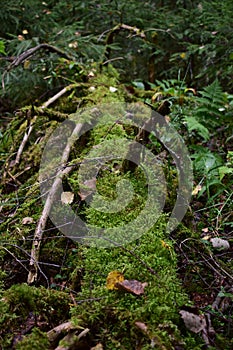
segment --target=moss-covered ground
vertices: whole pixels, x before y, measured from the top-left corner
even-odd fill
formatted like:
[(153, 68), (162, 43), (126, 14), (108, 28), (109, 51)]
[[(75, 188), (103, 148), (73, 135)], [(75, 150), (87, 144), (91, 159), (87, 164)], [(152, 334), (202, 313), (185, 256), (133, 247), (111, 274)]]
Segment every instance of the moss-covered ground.
[[(170, 236), (165, 231), (171, 207), (176, 196), (176, 173), (169, 160), (163, 163), (169, 190), (164, 213), (160, 214), (152, 227), (144, 234), (121, 246), (117, 245), (107, 248), (86, 245), (65, 236), (48, 220), (43, 234), (40, 252), (38, 280), (32, 285), (27, 284), (30, 254), (35, 229), (43, 209), (43, 203), (40, 192), (38, 174), (43, 149), (53, 130), (71, 113), (75, 113), (77, 105), (82, 103), (86, 106), (90, 107), (100, 103), (119, 102), (135, 100), (117, 80), (117, 74), (109, 68), (108, 72), (97, 73), (90, 84), (83, 89), (81, 94), (72, 95), (72, 103), (69, 97), (62, 97), (54, 107), (47, 111), (36, 107), (31, 112), (34, 119), (33, 131), (24, 149), (18, 164), (13, 163), (28, 125), (28, 111), (30, 107), (22, 109), (7, 126), (2, 141), (1, 150), (3, 165), (0, 193), (1, 221), (0, 253), (1, 273), (0, 320), (0, 339), (2, 349), (35, 350), (57, 349), (62, 336), (54, 343), (50, 342), (47, 336), (47, 332), (58, 325), (70, 320), (80, 332), (84, 329), (89, 328), (87, 335), (76, 342), (76, 347), (64, 347), (61, 349), (90, 349), (101, 343), (103, 349), (141, 350), (152, 349), (173, 350), (188, 350), (201, 349), (206, 345), (201, 333), (195, 334), (186, 328), (179, 312), (183, 308), (193, 309), (198, 307), (198, 314), (204, 314), (208, 308), (211, 315), (211, 306), (216, 297), (217, 286), (230, 277), (231, 259), (219, 262), (220, 268), (216, 264), (216, 258), (211, 262), (211, 247), (205, 242), (200, 240), (192, 222), (193, 216), (190, 209), (182, 224)], [(108, 228), (121, 226), (135, 219), (144, 206), (147, 196), (146, 180), (141, 169), (122, 171), (122, 160), (114, 159), (105, 163), (98, 175), (96, 188), (105, 199), (104, 204), (116, 200), (116, 187), (119, 180), (130, 181), (135, 192), (125, 209), (116, 214), (99, 211), (84, 203), (80, 198), (79, 180), (76, 166), (63, 180), (64, 191), (75, 193), (71, 206), (89, 225)], [(110, 140), (125, 137), (134, 140), (139, 131), (128, 125), (116, 124), (112, 126), (107, 124), (103, 127), (93, 129), (72, 148), (69, 159), (72, 164), (77, 164), (82, 161), (95, 144), (100, 144), (106, 139)], [(214, 319), (214, 328), (219, 327), (220, 331), (210, 347), (224, 350), (231, 349), (230, 331), (232, 330), (230, 300), (226, 309), (221, 309)], [(126, 280), (135, 280), (148, 283), (142, 295), (136, 295), (128, 291), (108, 288), (106, 282), (108, 274), (113, 271), (120, 271)], [(207, 259), (212, 268), (206, 270), (206, 264), (198, 264), (198, 260)], [(150, 143), (148, 147), (160, 150), (161, 146)], [(98, 197), (94, 195), (93, 202), (98, 207)], [(213, 290), (208, 290), (207, 285), (213, 283)], [(125, 232), (127, 240), (132, 232)], [(113, 92), (110, 88), (116, 86), (117, 90)], [(233, 297), (229, 292), (228, 299)]]

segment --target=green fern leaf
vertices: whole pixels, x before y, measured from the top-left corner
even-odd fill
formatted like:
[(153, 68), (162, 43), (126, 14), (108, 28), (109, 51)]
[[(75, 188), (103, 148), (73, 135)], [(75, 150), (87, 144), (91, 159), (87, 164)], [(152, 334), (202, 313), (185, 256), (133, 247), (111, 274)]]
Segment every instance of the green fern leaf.
[(202, 124), (198, 122), (198, 121), (195, 117), (189, 116), (187, 117), (185, 117), (184, 120), (187, 126), (189, 132), (191, 132), (196, 131), (199, 136), (201, 136), (206, 142), (209, 138), (209, 132), (207, 128)]

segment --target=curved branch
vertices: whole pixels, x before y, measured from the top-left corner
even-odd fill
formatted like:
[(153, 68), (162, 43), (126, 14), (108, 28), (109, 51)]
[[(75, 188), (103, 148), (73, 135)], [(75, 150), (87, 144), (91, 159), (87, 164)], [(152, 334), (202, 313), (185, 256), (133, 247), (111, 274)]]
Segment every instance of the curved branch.
[(5, 88), (5, 84), (4, 81), (6, 73), (10, 71), (13, 68), (18, 66), (27, 59), (32, 56), (38, 51), (42, 49), (47, 50), (51, 52), (54, 52), (65, 58), (69, 60), (70, 60), (74, 59), (66, 53), (54, 46), (47, 44), (40, 44), (36, 46), (27, 50), (18, 56), (14, 58), (10, 65), (7, 67), (2, 76), (2, 86), (3, 90)]
[(109, 45), (113, 44), (114, 38), (114, 36), (120, 32), (121, 31), (129, 31), (129, 32), (134, 34), (134, 36), (136, 36), (140, 37), (144, 40), (146, 40), (146, 37), (145, 32), (136, 27), (131, 26), (124, 24), (118, 24), (112, 29), (110, 31), (107, 37), (106, 42), (107, 47), (106, 48), (105, 54), (104, 56), (106, 60), (104, 63), (105, 65), (107, 60), (108, 62), (110, 59), (111, 48)]

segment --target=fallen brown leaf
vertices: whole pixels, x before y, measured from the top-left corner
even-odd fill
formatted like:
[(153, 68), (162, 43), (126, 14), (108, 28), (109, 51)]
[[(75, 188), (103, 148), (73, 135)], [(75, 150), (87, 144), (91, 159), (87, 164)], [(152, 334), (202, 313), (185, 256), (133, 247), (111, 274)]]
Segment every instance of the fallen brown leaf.
[(146, 282), (142, 283), (136, 280), (125, 280), (121, 282), (117, 282), (115, 286), (118, 290), (122, 290), (136, 295), (140, 295), (144, 294), (144, 288), (149, 284)]

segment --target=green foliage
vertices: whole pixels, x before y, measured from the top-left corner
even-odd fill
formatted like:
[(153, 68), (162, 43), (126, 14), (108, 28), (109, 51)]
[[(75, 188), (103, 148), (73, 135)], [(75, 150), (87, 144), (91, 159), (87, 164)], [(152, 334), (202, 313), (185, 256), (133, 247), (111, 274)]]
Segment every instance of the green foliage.
[(231, 19), (232, 13), (232, 4), (230, 0), (221, 2), (215, 1), (208, 1), (196, 2), (192, 5), (185, 8), (182, 7), (176, 17), (176, 22), (173, 28), (173, 33), (176, 37), (181, 45), (177, 52), (172, 56), (172, 60), (176, 62), (182, 70), (187, 69), (190, 77), (197, 84), (207, 85), (217, 77), (223, 84), (229, 88), (232, 84), (232, 62), (231, 57), (232, 37), (230, 34), (232, 31), (232, 23)]
[(221, 166), (223, 161), (219, 155), (210, 151), (210, 150), (201, 146), (194, 147), (195, 153), (191, 156), (194, 161), (194, 166), (196, 171), (199, 176), (202, 176), (201, 183), (203, 183), (203, 187), (198, 196), (200, 196), (206, 193), (209, 199), (213, 200), (213, 198), (219, 195), (225, 188), (224, 184), (223, 184), (219, 175), (219, 170)]
[[(232, 30), (231, 19), (231, 0), (220, 3), (216, 1), (207, 1), (184, 4), (180, 2), (161, 2), (148, 1), (144, 5), (142, 14), (140, 1), (128, 1), (127, 5), (121, 1), (104, 1), (100, 4), (93, 0), (86, 2), (75, 1), (71, 2), (55, 1), (46, 2), (25, 0), (17, 7), (13, 1), (3, 3), (0, 17), (2, 25), (0, 38), (4, 39), (5, 51), (8, 56), (17, 56), (27, 49), (45, 42), (56, 46), (71, 55), (71, 62), (67, 62), (68, 67), (79, 65), (78, 72), (85, 70), (93, 62), (104, 62), (107, 48), (112, 50), (109, 58), (125, 80), (134, 79), (148, 80), (148, 70), (151, 63), (155, 68), (155, 79), (173, 79), (179, 74), (186, 77), (190, 84), (207, 85), (216, 78), (216, 69), (218, 79), (226, 86), (232, 87), (232, 39), (230, 34)], [(5, 97), (14, 95), (16, 104), (28, 103), (27, 96), (22, 91), (30, 91), (38, 99), (45, 89), (53, 91), (57, 87), (67, 83), (67, 79), (74, 79), (73, 69), (63, 71), (61, 75), (57, 73), (60, 65), (59, 56), (54, 53), (40, 52), (31, 57), (19, 67), (5, 73)], [(146, 35), (145, 40), (134, 35), (130, 36), (123, 31), (115, 34), (112, 43), (106, 43), (109, 34), (109, 30), (120, 23), (144, 30)], [(1, 74), (7, 67), (9, 62), (2, 60), (0, 64)], [(21, 88), (15, 90), (17, 84)], [(76, 70), (76, 78), (79, 78)]]
[(210, 128), (209, 130), (213, 129), (217, 127), (223, 123), (220, 119), (225, 117), (223, 113), (226, 108), (225, 106), (227, 102), (226, 94), (224, 94), (218, 80), (215, 80), (212, 84), (203, 89), (200, 93), (202, 95), (198, 99), (198, 107), (195, 111), (197, 118), (202, 121), (203, 124)]
[[(165, 102), (169, 103), (171, 122), (182, 136), (189, 148), (190, 156), (193, 161), (196, 186), (198, 183), (199, 189), (196, 195), (198, 199), (204, 202), (207, 206), (212, 205), (211, 215), (214, 221), (219, 219), (219, 217), (231, 217), (231, 210), (232, 198), (231, 194), (232, 178), (231, 144), (233, 128), (232, 119), (232, 95), (223, 91), (217, 78), (211, 84), (199, 91), (187, 87), (184, 81), (178, 79), (158, 82), (160, 88), (152, 83), (152, 87), (155, 91), (155, 95), (151, 98), (155, 100), (154, 106), (159, 109)], [(221, 228), (226, 227), (228, 231), (231, 225), (228, 219), (221, 221)], [(224, 198), (225, 202), (223, 206), (224, 210), (213, 209), (219, 207), (219, 198)], [(171, 183), (171, 177), (168, 181), (170, 187)]]
[[(194, 134), (196, 133), (200, 138), (207, 142), (210, 138), (210, 136), (217, 134), (217, 129), (225, 125), (229, 122), (229, 115), (232, 109), (228, 101), (231, 95), (224, 93), (217, 79), (214, 82), (206, 87), (201, 91), (199, 91), (199, 96), (191, 95), (182, 102), (186, 103), (178, 108), (176, 106), (172, 112), (177, 121), (177, 112), (182, 116), (183, 122), (186, 126), (190, 136), (194, 138), (194, 139), (199, 138)], [(180, 120), (177, 122), (180, 123)]]
[(202, 138), (205, 140), (203, 141), (208, 141), (210, 136), (209, 134), (209, 130), (194, 117), (190, 116), (185, 116), (184, 119), (184, 123), (185, 123), (190, 134), (194, 131)]
[(2, 54), (6, 55), (5, 49), (5, 45), (3, 41), (0, 41), (0, 54)]

